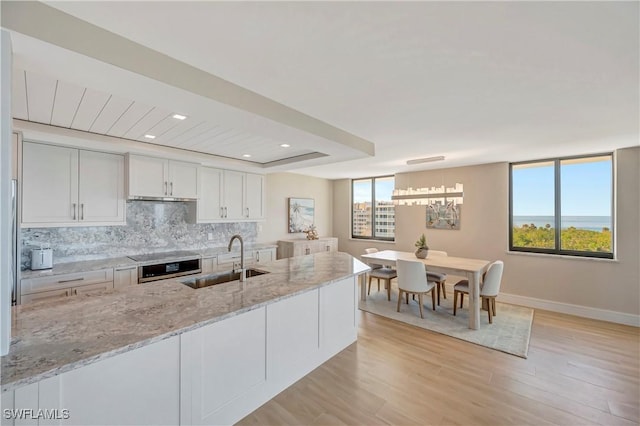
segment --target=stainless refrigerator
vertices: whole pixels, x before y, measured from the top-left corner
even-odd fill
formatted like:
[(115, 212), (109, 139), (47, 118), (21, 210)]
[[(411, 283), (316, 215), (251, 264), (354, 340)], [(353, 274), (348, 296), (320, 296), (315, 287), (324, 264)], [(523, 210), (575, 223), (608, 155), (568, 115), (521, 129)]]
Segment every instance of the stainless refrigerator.
[(11, 253), (10, 266), (12, 281), (12, 305), (16, 305), (18, 298), (18, 271), (20, 270), (21, 258), (18, 248), (18, 183), (16, 179), (12, 179), (11, 184), (11, 206), (12, 222), (11, 226), (12, 230), (11, 235)]

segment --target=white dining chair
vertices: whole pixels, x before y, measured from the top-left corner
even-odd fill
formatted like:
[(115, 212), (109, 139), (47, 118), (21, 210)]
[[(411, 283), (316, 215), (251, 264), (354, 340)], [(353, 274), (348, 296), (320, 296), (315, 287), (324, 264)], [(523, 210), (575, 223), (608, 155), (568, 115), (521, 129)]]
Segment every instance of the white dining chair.
[[(436, 282), (437, 286), (437, 304), (440, 305), (440, 294), (442, 290), (443, 299), (447, 299), (446, 291), (446, 284), (447, 274), (429, 271), (427, 267), (427, 280)], [(448, 256), (447, 252), (443, 251), (433, 250), (429, 249), (428, 256)]]
[[(369, 273), (368, 288), (367, 295), (369, 295), (371, 290), (372, 279), (375, 278), (377, 279), (378, 291), (380, 291), (380, 280), (382, 279), (385, 284), (385, 288), (387, 291), (387, 297), (390, 302), (391, 288), (391, 280), (397, 277), (397, 273), (395, 269), (389, 268), (384, 266), (384, 265), (372, 263), (367, 263), (373, 269)], [(379, 251), (375, 248), (368, 248), (364, 250), (367, 254), (371, 254)]]
[(400, 312), (400, 308), (403, 292), (405, 295), (407, 304), (409, 303), (408, 294), (418, 294), (418, 300), (421, 319), (424, 318), (423, 311), (423, 295), (430, 292), (432, 297), (432, 309), (435, 310), (435, 294), (434, 289), (437, 283), (427, 280), (425, 272), (425, 267), (423, 263), (418, 261), (413, 261), (398, 259), (396, 263), (398, 280), (398, 287), (399, 291), (398, 295), (397, 312)]
[[(480, 295), (482, 302), (486, 301), (489, 322), (491, 325), (493, 316), (496, 316), (496, 309), (495, 300), (498, 294), (499, 294), (504, 265), (503, 261), (494, 261), (489, 267), (486, 273), (485, 273), (483, 282), (481, 285)], [(469, 294), (469, 285), (468, 280), (462, 280), (454, 285), (454, 306), (453, 315), (456, 315), (457, 299), (459, 293), (460, 295), (460, 309), (463, 305), (464, 294)]]

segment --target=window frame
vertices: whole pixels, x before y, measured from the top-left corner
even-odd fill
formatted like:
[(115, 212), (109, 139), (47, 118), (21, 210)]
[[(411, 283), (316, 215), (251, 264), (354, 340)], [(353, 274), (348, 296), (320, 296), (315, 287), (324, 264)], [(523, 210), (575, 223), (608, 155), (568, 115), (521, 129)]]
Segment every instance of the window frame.
[[(613, 152), (602, 153), (551, 158), (509, 163), (509, 251), (569, 256), (598, 258), (605, 259), (615, 259), (615, 219), (616, 215), (615, 206), (616, 195), (615, 190), (615, 156)], [(611, 166), (611, 192), (610, 209), (612, 221), (611, 226), (612, 249), (610, 253), (572, 250), (561, 249), (561, 222), (562, 218), (561, 213), (561, 162), (567, 160), (583, 159), (610, 156)], [(553, 162), (554, 166), (554, 236), (555, 248), (551, 249), (545, 248), (525, 247), (513, 246), (513, 167), (526, 164), (544, 163), (545, 162)]]
[[(395, 242), (395, 225), (394, 228), (394, 234), (393, 238), (377, 237), (375, 236), (376, 232), (375, 207), (376, 200), (375, 193), (376, 193), (375, 184), (376, 179), (393, 178), (395, 187), (395, 175), (384, 175), (380, 176), (363, 177), (351, 179), (351, 195), (350, 218), (351, 238), (361, 240), (372, 240), (390, 242)], [(371, 215), (371, 236), (359, 236), (354, 235), (354, 216), (353, 212), (354, 200), (354, 182), (359, 181), (364, 181), (369, 179), (371, 182), (371, 200), (372, 204)], [(394, 216), (394, 226), (395, 224), (395, 214)]]

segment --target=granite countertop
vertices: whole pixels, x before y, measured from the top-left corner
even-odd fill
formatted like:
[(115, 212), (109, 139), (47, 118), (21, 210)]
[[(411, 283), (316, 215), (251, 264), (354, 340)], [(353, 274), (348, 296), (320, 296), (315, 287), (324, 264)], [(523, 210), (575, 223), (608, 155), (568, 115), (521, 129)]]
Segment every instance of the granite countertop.
[(20, 272), (20, 279), (35, 278), (59, 275), (71, 273), (84, 272), (108, 268), (114, 268), (130, 266), (137, 266), (138, 263), (127, 257), (119, 257), (115, 258), (109, 258), (94, 260), (79, 261), (73, 262), (54, 264), (53, 269), (39, 270), (24, 270)]
[[(120, 257), (108, 258), (60, 263), (54, 264), (53, 269), (39, 270), (24, 270), (20, 272), (22, 279), (35, 278), (81, 272), (85, 272), (108, 268), (115, 268), (131, 266), (136, 266), (143, 263), (135, 261), (128, 257)], [(202, 257), (214, 257), (221, 254), (229, 253), (227, 246), (222, 246), (213, 248), (197, 249), (189, 249), (184, 251), (192, 252)], [(271, 248), (277, 248), (277, 244), (261, 243), (246, 243), (244, 251)], [(239, 252), (239, 246), (236, 242), (232, 252)]]
[(49, 301), (12, 307), (12, 340), (9, 353), (1, 358), (0, 370), (2, 391), (9, 390), (75, 369), (109, 357), (135, 349), (269, 304), (368, 271), (369, 267), (350, 255), (338, 252), (324, 253), (278, 260), (259, 266), (266, 274), (250, 278), (244, 284), (236, 281), (195, 290), (181, 283), (184, 277), (135, 285), (122, 289), (106, 291), (100, 294), (74, 296), (53, 302)]

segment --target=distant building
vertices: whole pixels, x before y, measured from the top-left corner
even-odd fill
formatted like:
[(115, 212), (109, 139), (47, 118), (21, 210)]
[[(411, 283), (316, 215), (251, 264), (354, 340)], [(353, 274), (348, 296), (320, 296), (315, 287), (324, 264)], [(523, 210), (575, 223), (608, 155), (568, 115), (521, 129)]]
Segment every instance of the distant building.
[[(375, 209), (376, 226), (375, 233), (375, 237), (382, 238), (389, 238), (393, 239), (395, 234), (395, 207), (392, 201), (377, 201)], [(365, 202), (363, 203), (353, 203), (353, 236), (372, 237), (371, 208), (371, 203)]]

